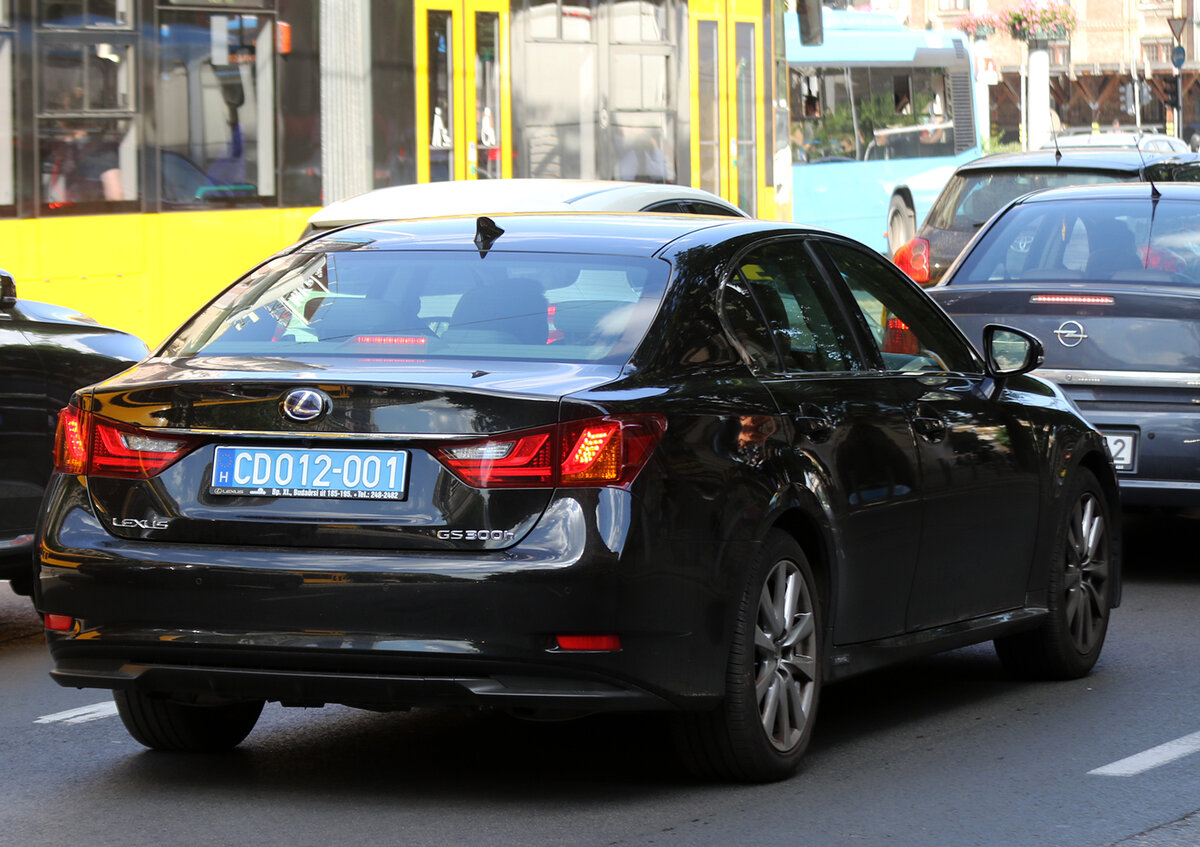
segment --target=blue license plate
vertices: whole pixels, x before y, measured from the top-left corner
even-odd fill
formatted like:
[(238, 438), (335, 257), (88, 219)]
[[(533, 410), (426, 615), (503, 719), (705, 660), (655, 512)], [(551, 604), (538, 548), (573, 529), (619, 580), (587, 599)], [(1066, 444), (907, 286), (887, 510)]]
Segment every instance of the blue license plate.
[(290, 449), (217, 446), (209, 491), (213, 494), (226, 495), (384, 500), (404, 500), (406, 493), (408, 453), (404, 451), (370, 451), (346, 449)]

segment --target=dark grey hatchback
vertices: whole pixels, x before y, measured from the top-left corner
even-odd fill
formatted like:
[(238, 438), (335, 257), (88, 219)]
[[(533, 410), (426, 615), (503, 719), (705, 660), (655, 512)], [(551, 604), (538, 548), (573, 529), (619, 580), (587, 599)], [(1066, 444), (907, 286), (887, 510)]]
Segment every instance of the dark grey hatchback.
[(112, 689), (127, 730), (148, 747), (205, 751), (239, 744), (268, 700), (294, 707), (338, 703), (378, 710), (440, 705), (559, 717), (611, 710), (673, 710), (681, 752), (699, 772), (755, 781), (792, 774), (811, 736), (823, 684), (922, 654), (993, 639), (1004, 665), (1021, 674), (1059, 678), (1085, 675), (1097, 660), (1120, 589), (1117, 485), (1101, 438), (1050, 384), (1025, 374), (1041, 360), (1041, 344), (1017, 330), (990, 329), (986, 363), (928, 296), (873, 251), (841, 237), (792, 225), (732, 218), (558, 214), (377, 223), (338, 230), (283, 252), (228, 288), (135, 370), (77, 394), (60, 418), (56, 475), (45, 502), (37, 595), (59, 684)]
[(928, 290), (972, 338), (980, 340), (985, 326), (998, 321), (1022, 328), (1046, 340), (1045, 365), (1037, 373), (1059, 384), (1105, 436), (1119, 474), (1123, 503), (1130, 506), (1200, 507), (1200, 251), (1200, 185), (1132, 183), (1059, 189), (1030, 195), (1005, 210), (980, 235), (940, 285)]
[(951, 177), (934, 202), (914, 238), (896, 250), (893, 259), (902, 270), (921, 285), (928, 286), (937, 283), (969, 242), (989, 218), (1011, 201), (1029, 192), (1073, 185), (1104, 184), (1152, 179), (1159, 181), (1200, 181), (1200, 156), (1192, 154), (1140, 152), (1135, 148), (1067, 148), (1006, 153), (985, 156), (960, 166)]

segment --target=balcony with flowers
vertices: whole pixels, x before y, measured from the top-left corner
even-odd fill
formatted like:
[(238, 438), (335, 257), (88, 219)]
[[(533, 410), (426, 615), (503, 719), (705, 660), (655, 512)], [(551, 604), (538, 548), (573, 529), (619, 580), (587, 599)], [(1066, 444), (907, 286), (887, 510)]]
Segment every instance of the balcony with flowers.
[(1001, 22), (999, 13), (983, 13), (981, 14), (967, 14), (960, 17), (956, 23), (956, 27), (974, 40), (983, 40), (997, 31), (1007, 27), (1007, 20)]
[(997, 13), (998, 22), (1008, 29), (1010, 35), (1016, 40), (1028, 43), (1039, 42), (1062, 41), (1068, 39), (1077, 27), (1077, 18), (1075, 10), (1067, 3), (1061, 2), (1038, 3), (1028, 0), (1019, 6)]

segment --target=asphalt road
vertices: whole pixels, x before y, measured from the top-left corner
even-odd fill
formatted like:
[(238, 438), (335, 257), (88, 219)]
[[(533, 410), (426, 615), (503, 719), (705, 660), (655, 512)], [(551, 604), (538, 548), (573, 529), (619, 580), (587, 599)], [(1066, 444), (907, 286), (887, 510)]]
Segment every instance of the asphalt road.
[(380, 715), (336, 707), (301, 711), (269, 706), (251, 737), (233, 754), (200, 758), (146, 751), (127, 736), (103, 692), (60, 689), (45, 676), (50, 666), (29, 602), (0, 587), (0, 710), (4, 798), (0, 803), (0, 845), (257, 845), (563, 845), (948, 847), (1038, 845), (1073, 847), (1192, 847), (1200, 843), (1200, 753), (1199, 639), (1194, 635), (1200, 596), (1200, 560), (1194, 548), (1200, 521), (1148, 521), (1128, 526), (1125, 603), (1115, 614), (1104, 653), (1093, 675), (1070, 683), (1030, 683), (1007, 680), (988, 646), (967, 649), (827, 688), (815, 737), (800, 775), (768, 787), (698, 783), (677, 768), (660, 719), (628, 717), (530, 725), (496, 715), (430, 711)]

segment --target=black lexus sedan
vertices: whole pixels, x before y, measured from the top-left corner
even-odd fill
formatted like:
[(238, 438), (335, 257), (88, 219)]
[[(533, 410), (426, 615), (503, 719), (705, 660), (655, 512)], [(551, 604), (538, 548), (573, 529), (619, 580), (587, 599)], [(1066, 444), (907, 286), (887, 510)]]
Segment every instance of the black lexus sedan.
[(1200, 316), (1200, 184), (1132, 183), (1058, 189), (1028, 196), (1002, 212), (979, 236), (931, 294), (973, 339), (981, 339), (985, 325), (998, 321), (1022, 328), (1046, 340), (1045, 363), (1039, 374), (1059, 384), (1108, 441), (1119, 478), (1124, 506), (1179, 509), (1200, 506), (1200, 341), (1196, 329)]
[(924, 292), (873, 251), (839, 236), (791, 225), (732, 218), (639, 215), (531, 214), (365, 224), (335, 231), (280, 253), (222, 292), (135, 370), (77, 394), (59, 420), (55, 477), (43, 513), (38, 596), (58, 684), (112, 690), (127, 730), (149, 748), (196, 751), (235, 746), (252, 730), (265, 700), (298, 707), (337, 703), (376, 710), (449, 705), (557, 717), (615, 710), (671, 710), (681, 752), (698, 772), (747, 781), (791, 775), (810, 738), (823, 684), (923, 654), (993, 639), (1003, 664), (1023, 675), (1071, 679), (1092, 669), (1120, 594), (1117, 484), (1102, 439), (1050, 384), (1025, 374), (1042, 360), (1040, 342), (1017, 329), (990, 329), (982, 358)]
[(123, 370), (149, 352), (142, 340), (116, 329), (100, 326), (94, 320), (67, 308), (18, 298), (14, 276), (0, 269), (0, 579), (7, 579), (18, 595), (32, 592), (35, 527), (39, 505), (52, 470), (52, 453), (56, 416), (75, 390)]

